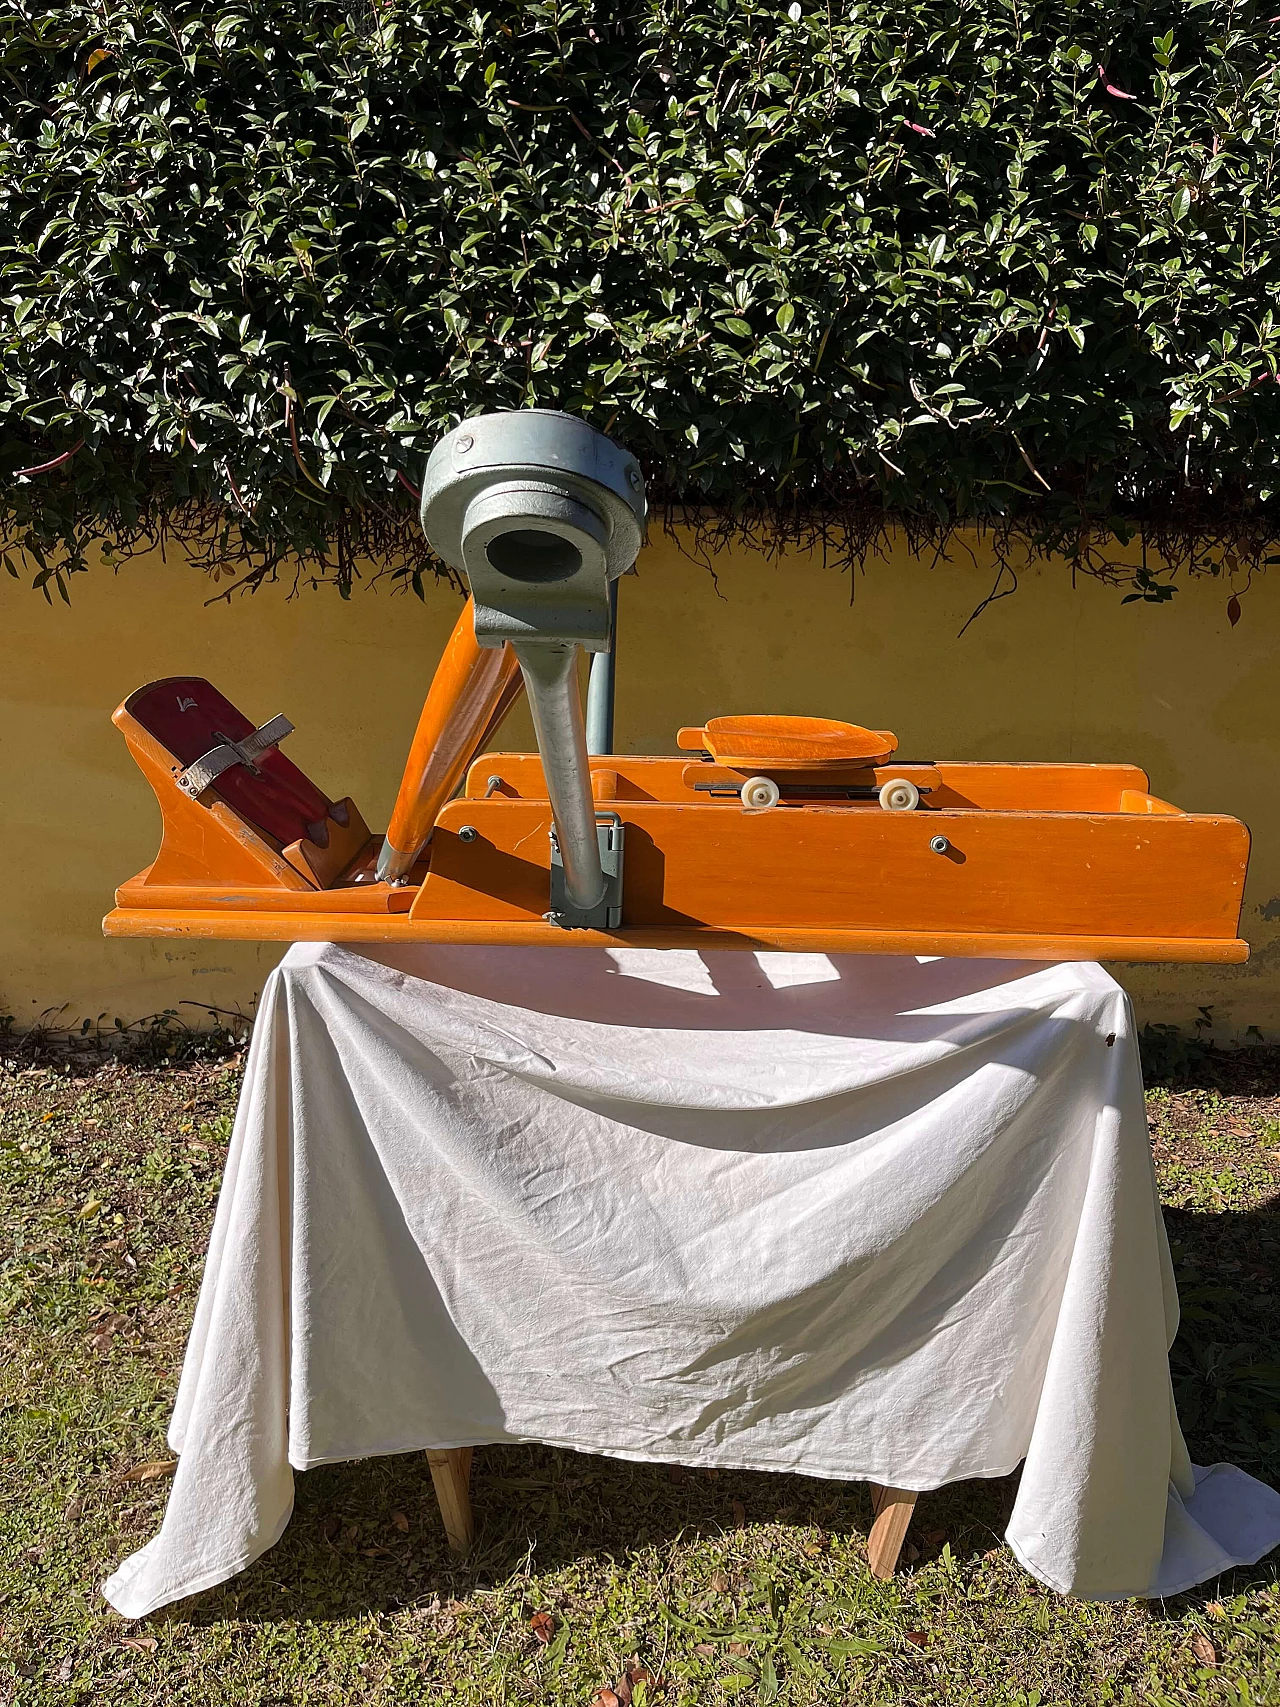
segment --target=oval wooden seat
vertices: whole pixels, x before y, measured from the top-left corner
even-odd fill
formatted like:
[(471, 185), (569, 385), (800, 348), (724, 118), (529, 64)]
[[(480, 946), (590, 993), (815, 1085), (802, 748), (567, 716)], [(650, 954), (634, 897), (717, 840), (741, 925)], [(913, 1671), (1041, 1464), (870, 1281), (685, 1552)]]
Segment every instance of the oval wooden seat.
[(678, 732), (677, 743), (682, 750), (704, 750), (720, 765), (767, 774), (775, 770), (792, 775), (882, 765), (897, 748), (897, 738), (891, 731), (876, 730), (826, 718), (770, 715), (739, 715), (713, 718), (700, 728), (684, 728)]

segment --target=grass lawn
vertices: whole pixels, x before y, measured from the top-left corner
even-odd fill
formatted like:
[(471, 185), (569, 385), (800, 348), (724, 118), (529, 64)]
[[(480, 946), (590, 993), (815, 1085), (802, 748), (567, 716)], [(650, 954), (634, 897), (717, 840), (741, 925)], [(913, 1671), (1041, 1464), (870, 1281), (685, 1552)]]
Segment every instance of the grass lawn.
[[(239, 1085), (239, 1059), (75, 1066), (28, 1065), (19, 1052), (0, 1069), (0, 1705), (172, 1704), (566, 1703), (652, 1707), (652, 1703), (969, 1703), (1031, 1707), (1090, 1702), (1280, 1704), (1280, 1561), (1277, 1556), (1166, 1603), (1078, 1604), (1039, 1588), (1001, 1545), (1014, 1482), (967, 1483), (921, 1497), (900, 1576), (880, 1584), (866, 1568), (867, 1490), (793, 1476), (668, 1470), (537, 1448), (479, 1448), (474, 1479), (479, 1545), (463, 1567), (446, 1553), (424, 1458), (414, 1455), (332, 1466), (299, 1476), (297, 1510), (283, 1541), (240, 1578), (131, 1626), (101, 1601), (97, 1584), (158, 1527), (169, 1486), (165, 1434)], [(1193, 1087), (1149, 1092), (1153, 1142), (1180, 1279), (1185, 1322), (1173, 1355), (1181, 1415), (1197, 1462), (1229, 1459), (1280, 1484), (1280, 1050), (1200, 1059)]]

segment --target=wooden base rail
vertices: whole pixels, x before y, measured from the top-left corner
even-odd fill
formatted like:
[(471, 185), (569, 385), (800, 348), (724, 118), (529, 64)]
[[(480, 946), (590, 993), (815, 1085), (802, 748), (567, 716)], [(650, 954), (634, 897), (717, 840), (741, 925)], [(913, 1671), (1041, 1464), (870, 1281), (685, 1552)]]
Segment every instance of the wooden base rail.
[[(454, 1556), (463, 1557), (474, 1544), (475, 1527), (469, 1489), (473, 1449), (469, 1448), (429, 1450), (426, 1455), (449, 1547)], [(915, 1491), (871, 1484), (873, 1521), (866, 1545), (871, 1574), (883, 1579), (893, 1576), (918, 1497)]]

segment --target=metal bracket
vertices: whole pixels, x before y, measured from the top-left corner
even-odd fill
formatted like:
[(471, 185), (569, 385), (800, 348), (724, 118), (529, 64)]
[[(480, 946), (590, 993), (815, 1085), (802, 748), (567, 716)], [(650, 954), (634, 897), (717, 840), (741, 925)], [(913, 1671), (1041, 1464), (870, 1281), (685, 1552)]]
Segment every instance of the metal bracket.
[(253, 770), (255, 760), (270, 748), (275, 746), (295, 729), (295, 725), (283, 714), (278, 714), (240, 741), (225, 740), (180, 771), (175, 778), (179, 787), (193, 799), (197, 799), (223, 771), (236, 764), (244, 764)]
[(601, 868), (605, 879), (605, 890), (602, 900), (592, 909), (579, 909), (568, 899), (564, 871), (554, 825), (550, 829), (551, 853), (550, 888), (551, 909), (545, 916), (548, 922), (568, 930), (578, 929), (615, 930), (622, 925), (624, 827), (617, 813), (599, 811), (595, 816)]

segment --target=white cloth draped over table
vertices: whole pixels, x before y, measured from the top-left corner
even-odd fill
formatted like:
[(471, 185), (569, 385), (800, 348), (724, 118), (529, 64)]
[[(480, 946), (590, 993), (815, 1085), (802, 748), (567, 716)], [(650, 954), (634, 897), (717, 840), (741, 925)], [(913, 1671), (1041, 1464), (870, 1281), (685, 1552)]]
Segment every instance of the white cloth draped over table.
[(111, 1604), (133, 1618), (233, 1575), (277, 1541), (291, 1514), (293, 1466), (473, 1443), (537, 1441), (635, 1459), (790, 1471), (922, 1490), (1025, 1466), (1006, 1538), (1027, 1569), (1054, 1589), (1094, 1598), (1172, 1594), (1280, 1545), (1280, 1495), (1231, 1466), (1191, 1467), (1173, 1409), (1167, 1358), (1178, 1310), (1152, 1172), (1131, 1013), (1121, 990), (1097, 965), (629, 950), (408, 947), (373, 951), (293, 947), (265, 989), (169, 1439), (180, 1458), (161, 1532), (104, 1585)]

